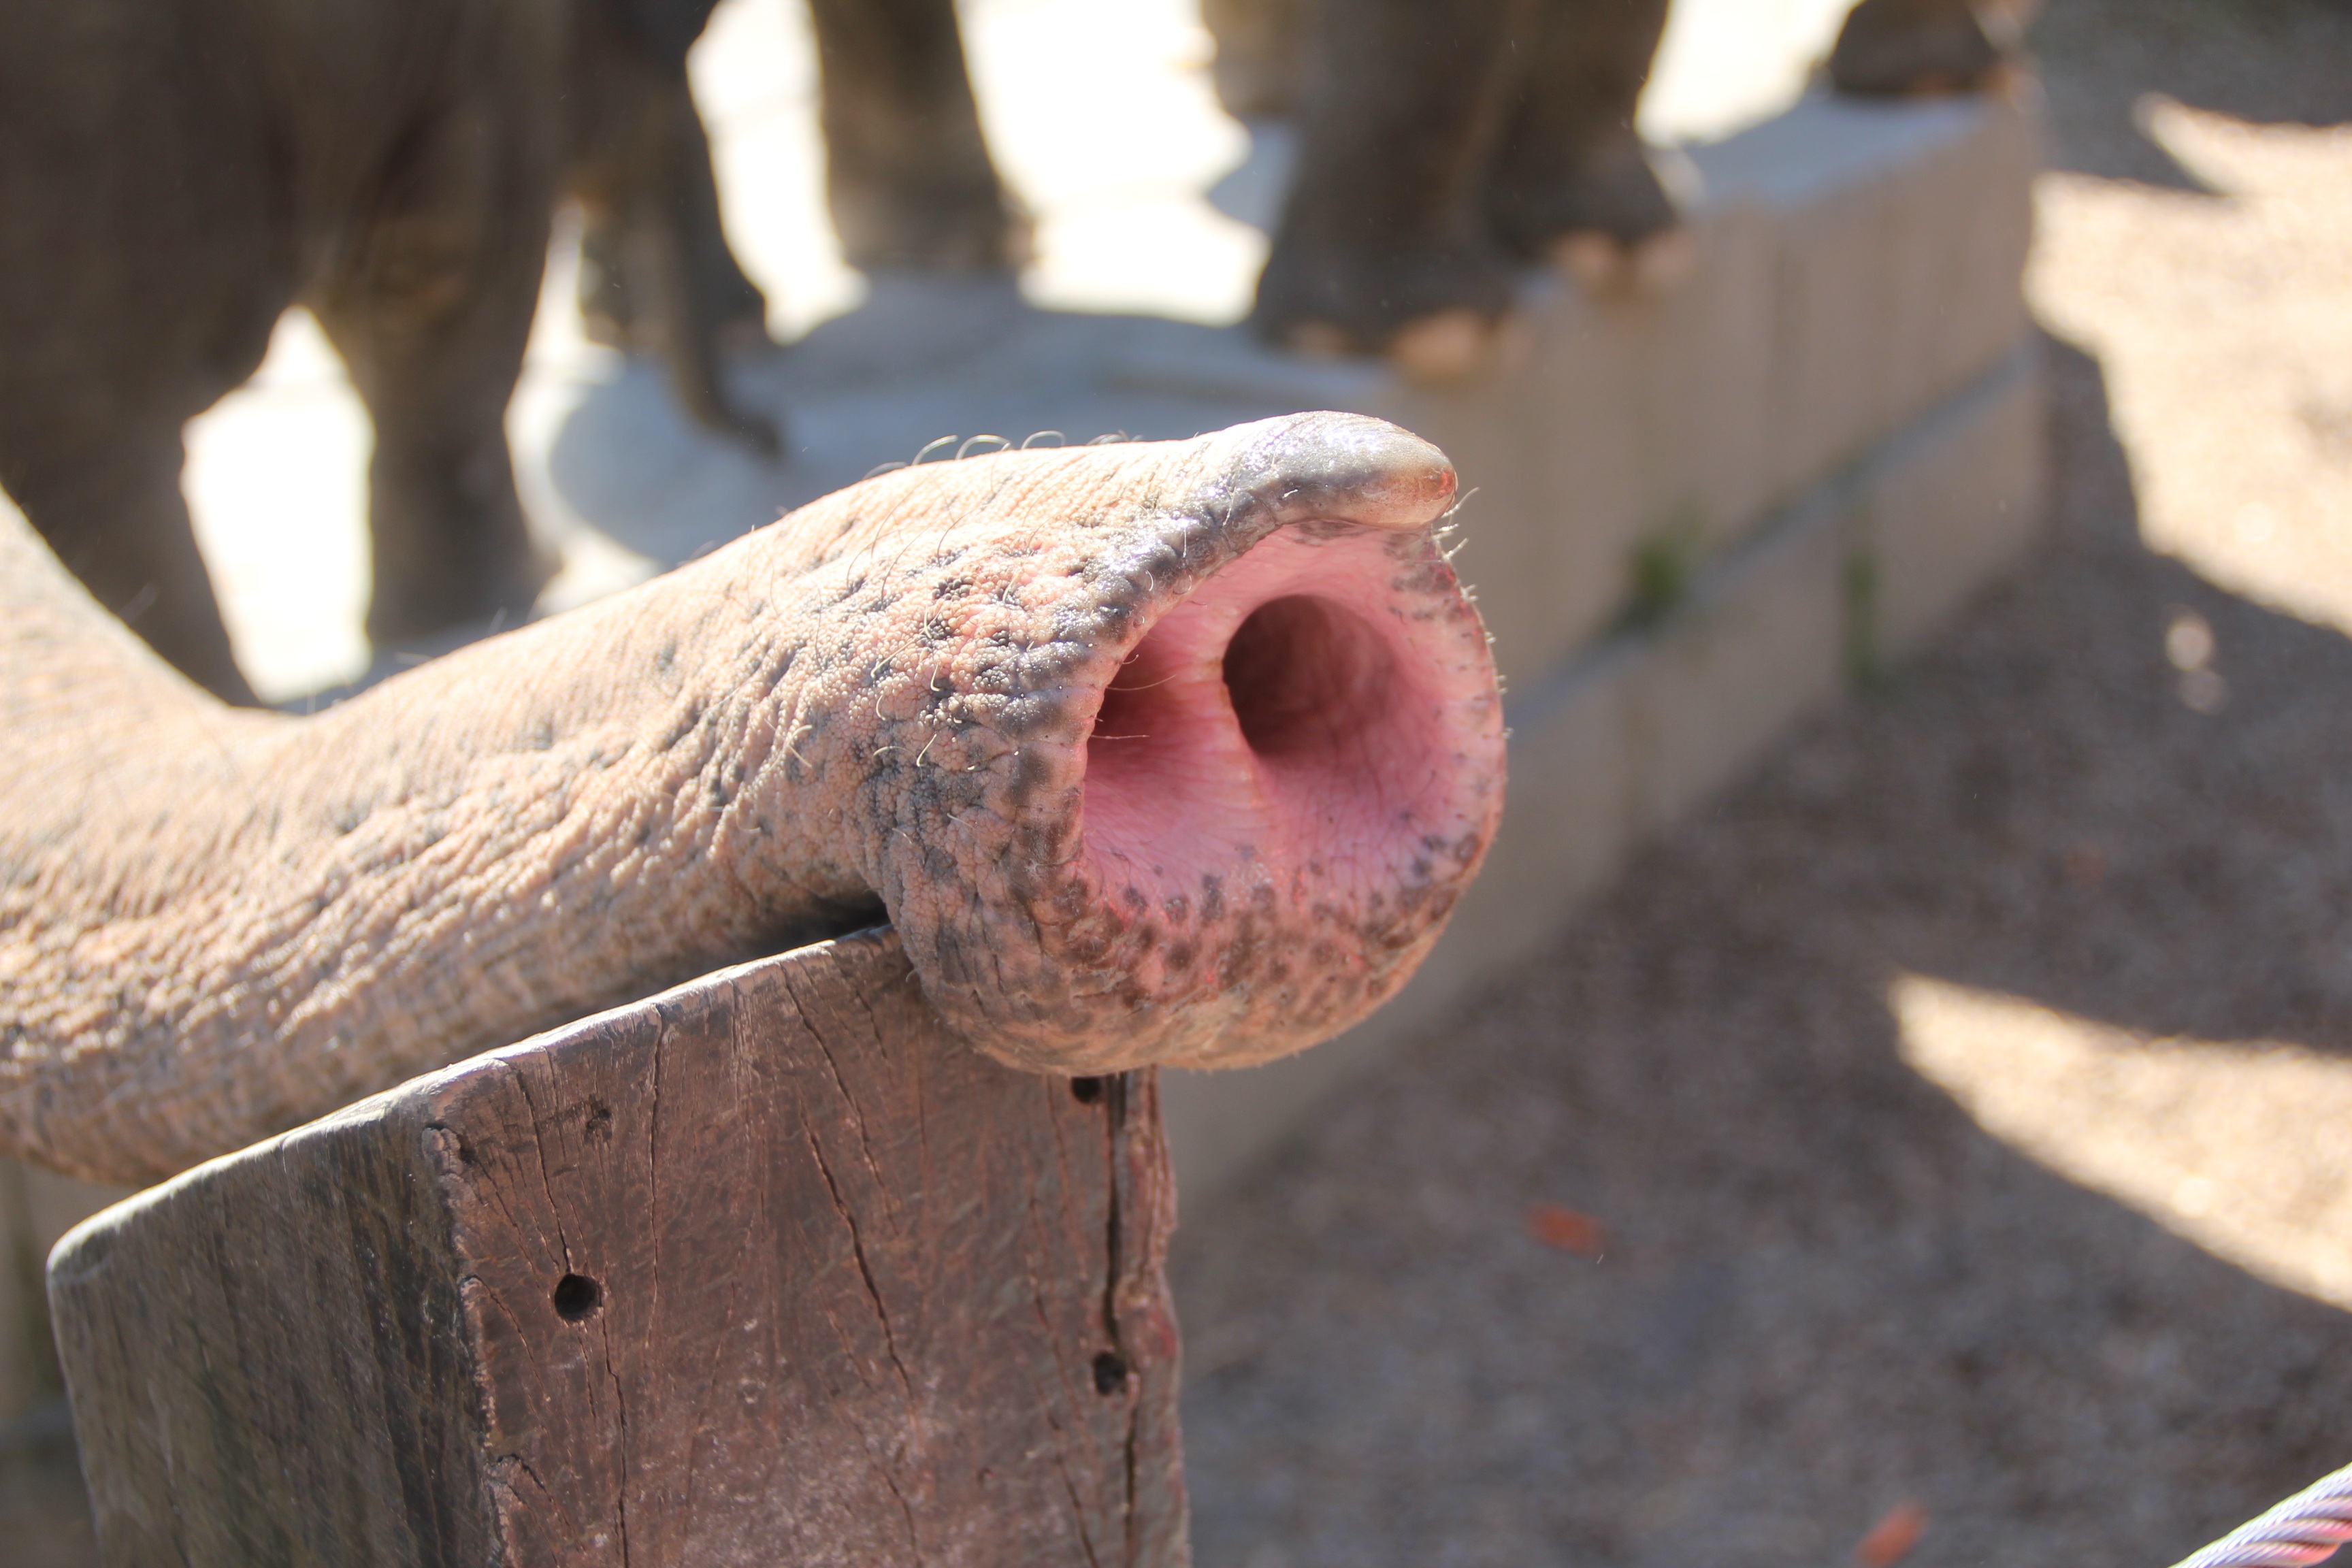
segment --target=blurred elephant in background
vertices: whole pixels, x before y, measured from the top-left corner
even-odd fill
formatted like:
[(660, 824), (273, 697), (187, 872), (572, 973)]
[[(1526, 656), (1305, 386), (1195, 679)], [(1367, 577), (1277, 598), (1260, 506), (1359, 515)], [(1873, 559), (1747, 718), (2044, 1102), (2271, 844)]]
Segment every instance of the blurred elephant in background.
[(1846, 19), (1826, 66), (1830, 82), (1838, 91), (1855, 96), (1906, 96), (1979, 90), (1990, 85), (2007, 71), (2021, 53), (2023, 31), (2033, 0), (1861, 0)]
[(636, 215), (677, 381), (698, 414), (773, 444), (773, 434), (730, 412), (710, 364), (709, 317), (682, 261), (717, 238), (708, 155), (682, 68), (651, 48), (630, 0), (19, 0), (0, 8), (0, 483), (90, 591), (196, 682), (236, 702), (255, 700), (234, 658), (181, 490), (184, 425), (254, 373), (286, 308), (307, 304), (344, 361), (375, 427), (370, 481), (373, 585), (366, 628), (378, 646), (429, 640), (471, 622), (527, 614), (553, 566), (523, 525), (503, 423), (539, 295), (552, 207), (569, 183), (593, 206)]
[[(1633, 129), (1633, 111), (1664, 30), (1668, 0), (1202, 0), (1203, 19), (1217, 41), (1215, 83), (1228, 109), (1241, 118), (1297, 118), (1300, 163), (1259, 289), (1254, 323), (1268, 338), (1318, 350), (1390, 353), (1440, 374), (1468, 360), (1508, 301), (1515, 268), (1541, 257), (1563, 259), (1589, 279), (1620, 270), (1678, 219)], [(809, 0), (819, 57), (830, 206), (848, 261), (862, 268), (983, 269), (1013, 267), (1027, 254), (1028, 225), (991, 163), (966, 72), (952, 0)], [(2018, 0), (1863, 0), (1847, 17), (1828, 67), (1838, 90), (1868, 95), (1973, 89), (1988, 83), (2014, 54)], [(609, 263), (593, 269), (589, 307), (613, 342), (628, 336)], [(748, 287), (719, 245), (703, 279), (706, 294), (740, 298)], [(613, 248), (591, 229), (589, 256)], [(684, 7), (695, 0), (637, 0)]]
[[(986, 271), (1015, 268), (1029, 257), (1030, 225), (992, 163), (981, 126), (952, 0), (807, 0), (819, 67), (819, 118), (825, 150), (828, 209), (845, 260), (861, 270)], [(589, 203), (583, 237), (582, 308), (591, 336), (612, 345), (659, 350), (635, 301), (643, 290), (641, 225), (608, 204)], [(765, 300), (747, 279), (719, 231), (715, 195), (707, 183), (671, 193), (679, 206), (694, 208), (688, 226), (704, 243), (696, 255), (693, 293), (724, 336), (756, 343), (763, 337)], [(627, 8), (651, 55), (683, 81), (687, 52), (715, 7), (715, 0), (616, 0)]]
[[(1634, 110), (1665, 25), (1668, 0), (1202, 0), (1204, 20), (1218, 40), (1215, 81), (1225, 106), (1240, 118), (1296, 117), (1300, 122), (1299, 164), (1259, 289), (1254, 322), (1265, 336), (1316, 350), (1388, 351), (1438, 374), (1463, 366), (1508, 300), (1514, 268), (1539, 257), (1564, 260), (1589, 279), (1622, 265), (1677, 219), (1633, 128)], [(1864, 0), (1847, 16), (1827, 67), (1832, 87), (1844, 93), (1886, 95), (1979, 89), (1995, 79), (2017, 49), (2016, 0)]]
[(572, 151), (565, 188), (583, 213), (581, 306), (590, 336), (611, 345), (640, 348), (663, 359), (680, 404), (698, 422), (773, 457), (782, 451), (781, 434), (768, 418), (737, 406), (721, 376), (722, 348), (768, 347), (765, 297), (741, 270), (725, 239), (709, 139), (688, 87), (688, 54), (715, 8), (716, 0), (580, 0), (582, 37), (573, 66)]
[[(525, 531), (502, 424), (538, 297), (551, 205), (569, 192), (585, 213), (582, 301), (594, 337), (658, 350), (689, 413), (772, 453), (778, 433), (730, 401), (719, 370), (722, 342), (764, 341), (765, 302), (727, 247), (707, 138), (688, 89), (687, 58), (716, 0), (24, 0), (0, 9), (0, 482), (94, 594), (197, 682), (235, 701), (253, 699), (235, 663), (181, 495), (182, 426), (257, 369), (285, 307), (309, 304), (346, 363), (373, 420), (372, 640), (413, 644), (499, 615), (525, 615), (552, 567)], [(1629, 256), (1676, 220), (1632, 125), (1662, 29), (1667, 0), (1203, 0), (1228, 105), (1245, 115), (1294, 110), (1303, 121), (1298, 172), (1260, 285), (1254, 323), (1269, 338), (1315, 349), (1389, 353), (1438, 374), (1471, 363), (1528, 258)], [(862, 268), (1007, 269), (1026, 257), (1029, 224), (988, 155), (951, 0), (813, 0), (831, 213), (847, 259)], [(1973, 87), (1998, 69), (2007, 49), (1969, 0), (1861, 0), (1830, 63), (1841, 88), (1879, 93)]]

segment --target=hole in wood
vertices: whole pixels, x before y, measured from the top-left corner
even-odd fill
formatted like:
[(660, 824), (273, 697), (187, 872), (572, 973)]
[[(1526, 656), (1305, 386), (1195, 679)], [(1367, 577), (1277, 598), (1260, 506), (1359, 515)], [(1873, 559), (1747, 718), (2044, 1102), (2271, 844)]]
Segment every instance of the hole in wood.
[(552, 1303), (560, 1317), (567, 1321), (575, 1322), (583, 1321), (593, 1314), (601, 1305), (603, 1294), (601, 1284), (592, 1278), (575, 1273), (567, 1273), (557, 1283), (552, 1293)]
[(1098, 1077), (1084, 1076), (1073, 1079), (1070, 1083), (1070, 1089), (1075, 1099), (1082, 1103), (1091, 1105), (1100, 1101), (1104, 1094), (1104, 1079)]
[(1097, 1355), (1093, 1362), (1094, 1379), (1098, 1394), (1108, 1395), (1118, 1394), (1125, 1388), (1129, 1368), (1123, 1356), (1114, 1352), (1106, 1352)]

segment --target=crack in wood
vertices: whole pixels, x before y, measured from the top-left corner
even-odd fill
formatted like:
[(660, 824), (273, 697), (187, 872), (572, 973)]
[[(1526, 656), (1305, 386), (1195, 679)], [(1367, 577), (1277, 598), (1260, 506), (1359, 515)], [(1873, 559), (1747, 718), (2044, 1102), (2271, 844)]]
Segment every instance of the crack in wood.
[[(1015, 1073), (945, 1036), (887, 931), (754, 962), (436, 1075), (201, 1171), (91, 1226), (58, 1255), (52, 1289), (108, 1563), (223, 1568), (299, 1559), (381, 1568), (451, 1564), (898, 1568), (950, 1561), (1076, 1568), (1181, 1568), (1187, 1563), (1176, 1440), (1173, 1325), (1159, 1271), (1169, 1213), (1153, 1087), (1130, 1074), (1087, 1106), (1064, 1083)], [(1098, 1393), (1095, 1358), (1115, 1357), (1118, 1379)], [(558, 1301), (557, 1284), (572, 1273), (597, 1284)]]

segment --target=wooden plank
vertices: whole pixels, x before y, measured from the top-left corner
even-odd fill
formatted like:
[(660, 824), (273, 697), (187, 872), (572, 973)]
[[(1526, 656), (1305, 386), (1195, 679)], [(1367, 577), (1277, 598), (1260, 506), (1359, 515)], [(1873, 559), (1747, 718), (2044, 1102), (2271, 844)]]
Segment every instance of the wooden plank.
[(1160, 1267), (1174, 1214), (1151, 1073), (1074, 1081), (1014, 1073), (946, 1038), (916, 990), (894, 935), (884, 931), (745, 965), (439, 1073), (194, 1172), (103, 1215), (68, 1237), (51, 1263), (51, 1300), (108, 1563), (261, 1564), (1181, 1564), (1187, 1560), (1176, 1424), (1177, 1339)]

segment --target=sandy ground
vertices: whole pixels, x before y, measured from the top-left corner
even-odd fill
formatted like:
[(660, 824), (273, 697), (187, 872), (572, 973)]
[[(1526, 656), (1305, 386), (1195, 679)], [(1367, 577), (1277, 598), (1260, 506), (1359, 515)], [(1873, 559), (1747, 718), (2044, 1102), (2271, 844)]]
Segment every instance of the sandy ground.
[(2352, 134), (2282, 122), (2352, 121), (2352, 10), (2188, 0), (2053, 0), (2037, 30), (2056, 133), (2030, 290), (2053, 339), (2053, 544), (1926, 659), (1794, 738), (1753, 778), (1640, 861), (1552, 952), (1330, 1112), (1318, 1131), (1181, 1237), (1176, 1275), (1191, 1362), (1185, 1415), (1199, 1561), (1207, 1568), (1474, 1564), (2165, 1564), (2352, 1454)]
[[(1330, 1112), (1318, 1130), (1179, 1239), (1178, 1282), (1191, 1358), (1187, 1435), (1202, 1568), (1478, 1564), (1829, 1564), (1906, 1503), (1868, 1554), (1918, 1564), (2161, 1564), (2352, 1452), (2352, 134), (2299, 128), (2352, 121), (2352, 9), (2315, 0), (2053, 0), (2037, 29), (2056, 135), (2031, 289), (2053, 342), (2053, 546), (1921, 663), (1791, 740), (1757, 776), (1642, 860), (1552, 953)], [(90, 1558), (66, 1453), (0, 1467), (9, 1568), (78, 1568)]]

